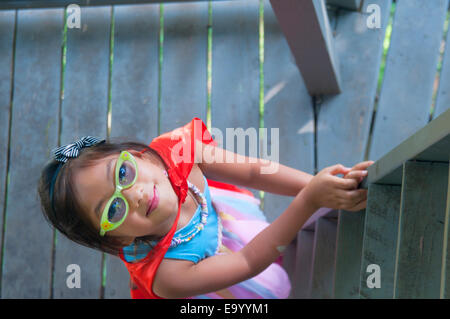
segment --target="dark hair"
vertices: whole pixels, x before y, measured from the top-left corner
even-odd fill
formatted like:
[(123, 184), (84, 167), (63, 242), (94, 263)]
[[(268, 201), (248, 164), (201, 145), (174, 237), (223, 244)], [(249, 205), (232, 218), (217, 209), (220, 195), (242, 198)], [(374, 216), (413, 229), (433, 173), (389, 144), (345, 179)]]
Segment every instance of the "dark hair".
[[(118, 255), (120, 249), (126, 245), (120, 238), (106, 235), (102, 237), (86, 218), (75, 191), (73, 175), (79, 169), (94, 165), (96, 161), (114, 154), (120, 154), (121, 151), (128, 150), (143, 151), (142, 156), (147, 156), (155, 164), (165, 169), (164, 163), (156, 151), (143, 143), (135, 142), (114, 142), (108, 141), (100, 144), (82, 149), (78, 157), (70, 159), (62, 165), (55, 180), (53, 194), (53, 207), (50, 198), (49, 190), (51, 181), (60, 162), (53, 160), (46, 165), (43, 170), (38, 185), (38, 192), (40, 197), (42, 210), (44, 217), (49, 224), (58, 230), (69, 239), (84, 246), (92, 248), (114, 255)], [(150, 244), (155, 238), (151, 236), (135, 238), (137, 242), (141, 241)]]

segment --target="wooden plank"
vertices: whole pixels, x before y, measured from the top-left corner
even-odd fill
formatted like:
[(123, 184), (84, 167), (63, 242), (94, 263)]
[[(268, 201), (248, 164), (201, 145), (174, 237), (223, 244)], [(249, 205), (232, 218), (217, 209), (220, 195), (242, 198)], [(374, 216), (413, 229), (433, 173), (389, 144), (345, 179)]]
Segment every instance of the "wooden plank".
[(22, 10), (17, 13), (17, 28), (13, 76), (14, 82), (13, 91), (10, 154), (9, 180), (7, 196), (6, 219), (3, 257), (2, 298), (49, 298), (51, 285), (52, 247), (53, 232), (42, 215), (36, 187), (42, 169), (50, 156), (50, 150), (57, 144), (59, 99), (60, 93), (61, 53), (63, 10), (59, 9), (37, 11)]
[(339, 211), (337, 230), (336, 259), (335, 266), (334, 289), (334, 299), (343, 298), (347, 299), (352, 298), (360, 298), (359, 289), (361, 262), (362, 248), (364, 229), (365, 210), (357, 212)]
[(326, 0), (326, 2), (327, 4), (342, 8), (343, 8), (356, 11), (359, 9), (362, 2), (362, 0)]
[[(89, 135), (101, 137), (106, 137), (107, 129), (108, 86), (110, 42), (109, 44), (111, 13), (111, 7), (104, 7), (87, 8), (81, 7), (82, 25), (81, 29), (67, 29), (67, 60), (64, 83), (64, 99), (62, 105), (61, 145), (71, 143), (82, 136)], [(54, 298), (100, 298), (102, 270), (102, 253), (98, 251), (76, 244), (58, 233), (55, 256), (54, 293)], [(68, 288), (66, 284), (67, 274), (66, 267), (71, 264), (79, 265), (81, 272), (81, 288), (73, 289)]]
[(296, 269), (294, 273), (294, 278), (292, 281), (293, 293), (293, 297), (301, 299), (309, 298), (310, 294), (310, 289), (309, 291), (310, 283), (313, 257), (314, 231), (305, 230), (301, 230), (298, 234), (297, 239), (297, 246), (296, 254), (297, 258), (296, 265)]
[(400, 0), (397, 1), (390, 46), (386, 61), (386, 66), (373, 132), (369, 158), (376, 161), (422, 127), (428, 123), (430, 106), (432, 99), (434, 81), (443, 31), (443, 27), (449, 2), (445, 0), (432, 0), (428, 1), (414, 0)]
[[(139, 141), (145, 144), (149, 144), (153, 138), (157, 136), (158, 130), (158, 89), (159, 41), (159, 5), (152, 4), (148, 5), (120, 6), (114, 7), (114, 58), (111, 85), (111, 137), (126, 140)], [(130, 298), (129, 285), (129, 274), (123, 262), (118, 258), (111, 255), (106, 255), (106, 275), (105, 298)]]
[[(376, 298), (389, 299), (393, 297), (393, 289), (395, 262), (395, 253), (396, 253), (401, 190), (401, 186), (387, 185), (369, 184), (367, 205), (365, 212), (365, 221), (360, 278), (360, 297), (365, 299), (368, 298)], [(373, 272), (367, 272), (368, 266), (376, 263), (380, 268), (380, 288), (370, 288), (367, 283), (368, 277)]]
[(368, 176), (362, 181), (362, 187), (367, 187), (367, 183), (390, 184), (400, 185), (402, 182), (402, 169), (403, 165), (407, 160), (428, 161), (449, 162), (450, 136), (450, 110), (447, 110), (424, 127), (415, 133), (368, 168)]
[[(266, 154), (273, 157), (275, 152), (279, 155), (273, 160), (284, 165), (295, 168), (314, 175), (314, 118), (312, 102), (302, 78), (296, 66), (286, 40), (278, 23), (269, 1), (265, 1), (264, 12), (264, 125), (267, 130), (267, 140), (262, 143), (267, 146)], [(287, 208), (292, 201), (291, 197), (282, 196), (266, 193), (264, 197), (264, 209), (269, 221), (273, 221), (277, 217)], [(271, 133), (272, 128), (279, 131), (278, 139)], [(253, 110), (256, 114), (256, 106)]]
[(449, 108), (450, 108), (450, 32), (447, 32), (446, 42), (444, 54), (442, 63), (442, 67), (440, 75), (439, 86), (436, 99), (436, 107), (433, 115), (433, 119), (437, 117)]
[[(359, 162), (364, 160), (365, 150), (369, 137), (371, 118), (373, 111), (385, 32), (387, 26), (391, 4), (390, 0), (371, 1), (380, 7), (381, 23), (381, 29), (369, 29), (365, 22), (365, 14), (358, 12), (351, 12), (344, 10), (339, 10), (335, 35), (335, 47), (341, 67), (342, 93), (336, 96), (323, 96), (317, 103), (318, 114), (317, 125), (317, 160), (318, 170), (337, 163), (350, 167)], [(358, 298), (359, 278), (359, 271), (361, 263), (361, 244), (364, 227), (363, 212), (340, 212), (337, 232), (341, 234), (337, 239), (337, 255), (335, 274), (335, 298)], [(366, 71), (360, 73), (361, 68)]]
[(442, 268), (441, 280), (440, 295), (440, 299), (444, 298), (449, 299), (450, 297), (450, 235), (449, 237), (450, 229), (450, 173), (449, 171), (448, 182), (447, 198), (446, 209), (444, 227), (443, 255), (442, 262), (443, 263)]
[(65, 7), (71, 4), (76, 4), (82, 6), (99, 6), (131, 4), (161, 3), (172, 2), (180, 2), (205, 1), (207, 0), (0, 0), (0, 9), (9, 9), (32, 8), (40, 8), (61, 7)]
[(404, 166), (404, 177), (402, 187), (401, 203), (399, 225), (399, 234), (397, 244), (396, 264), (394, 280), (394, 298), (439, 298), (440, 294), (442, 258), (443, 254), (444, 225), (448, 185), (449, 163), (413, 162), (406, 162)]
[[(371, 119), (374, 106), (379, 70), (382, 54), (382, 46), (389, 15), (391, 0), (379, 0), (372, 3), (379, 5), (381, 10), (382, 24), (380, 29), (367, 29), (363, 13), (343, 11), (339, 13), (335, 38), (336, 52), (341, 63), (342, 93), (336, 96), (325, 96), (317, 103), (320, 107), (318, 116), (317, 141), (318, 170), (331, 165), (338, 163), (351, 167), (356, 163), (363, 160), (369, 135)], [(364, 68), (364, 73), (359, 71)]]
[[(0, 145), (0, 152), (1, 156), (0, 163), (0, 219), (0, 265), (2, 265), (3, 235), (4, 230), (3, 221), (5, 214), (6, 195), (8, 170), (8, 157), (10, 122), (10, 111), (11, 105), (13, 70), (13, 44), (15, 17), (15, 11), (10, 10), (6, 11), (0, 11), (0, 55), (3, 59), (0, 59), (0, 139), (2, 142)], [(1, 266), (0, 268), (0, 282), (1, 284)], [(0, 284), (0, 298), (2, 296)]]
[(208, 3), (193, 3), (164, 4), (164, 34), (161, 95), (160, 134), (184, 125), (195, 117), (200, 117), (206, 124), (206, 109), (207, 93), (206, 89), (207, 77), (206, 65), (207, 61), (207, 41)]
[(320, 218), (316, 223), (314, 242), (312, 268), (310, 283), (310, 298), (317, 299), (317, 298), (324, 299), (328, 299), (333, 298), (333, 285), (336, 243), (336, 233), (337, 223), (336, 219), (332, 219)]
[[(212, 2), (212, 76), (211, 99), (211, 123), (213, 128), (223, 135), (221, 147), (239, 154), (258, 158), (259, 113), (259, 0), (251, 0), (235, 2)], [(239, 146), (243, 139), (238, 130), (240, 128), (245, 135), (245, 144), (242, 143), (244, 150)], [(250, 189), (256, 198), (260, 198), (259, 191)], [(227, 128), (231, 134), (227, 138)]]
[(339, 61), (334, 46), (334, 41), (329, 22), (324, 0), (301, 1), (289, 0), (284, 0), (278, 1), (272, 0), (271, 3), (279, 24), (286, 38), (299, 70), (300, 70), (306, 86), (310, 95), (321, 94), (336, 94), (341, 92), (341, 78), (339, 68)]

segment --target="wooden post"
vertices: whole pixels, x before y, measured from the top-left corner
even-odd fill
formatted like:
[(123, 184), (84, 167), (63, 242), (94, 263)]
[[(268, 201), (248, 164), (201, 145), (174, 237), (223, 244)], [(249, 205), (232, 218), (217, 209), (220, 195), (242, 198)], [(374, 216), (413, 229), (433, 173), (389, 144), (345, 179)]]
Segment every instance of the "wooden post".
[(440, 294), (444, 233), (444, 225), (448, 184), (449, 167), (448, 163), (419, 162), (408, 162), (404, 164), (398, 239), (397, 243), (396, 264), (394, 279), (394, 298), (439, 298)]
[[(366, 209), (362, 255), (360, 281), (360, 298), (384, 298), (388, 299), (393, 297), (393, 286), (395, 262), (395, 256), (398, 227), (401, 189), (400, 185), (387, 185), (369, 184), (368, 199)], [(368, 287), (367, 281), (368, 277), (371, 273), (367, 273), (368, 266), (374, 264), (380, 266), (380, 288)]]
[(310, 298), (328, 299), (333, 298), (333, 287), (334, 269), (336, 240), (336, 231), (337, 223), (336, 219), (332, 219), (320, 218), (316, 223), (314, 241), (313, 255), (311, 279), (310, 280)]
[(324, 0), (308, 0), (304, 1), (288, 0), (271, 0), (271, 5), (286, 38), (297, 65), (303, 77), (306, 86), (310, 95), (323, 94), (337, 94), (341, 92), (338, 60), (334, 52), (334, 41), (329, 22)]
[[(361, 261), (360, 257), (363, 243), (364, 223), (365, 211), (363, 210), (358, 212), (340, 211), (339, 212), (337, 231), (337, 237), (336, 258), (334, 284), (334, 298), (359, 298), (359, 288)], [(348, 262), (354, 260), (357, 262)]]

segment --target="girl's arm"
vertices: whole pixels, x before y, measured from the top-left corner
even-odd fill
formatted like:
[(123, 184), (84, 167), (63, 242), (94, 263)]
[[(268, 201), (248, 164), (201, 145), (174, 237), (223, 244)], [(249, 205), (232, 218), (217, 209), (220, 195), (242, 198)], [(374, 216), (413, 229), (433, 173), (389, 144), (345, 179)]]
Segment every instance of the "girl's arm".
[[(257, 275), (275, 261), (282, 251), (294, 238), (308, 218), (320, 207), (327, 207), (338, 208), (343, 202), (347, 205), (355, 205), (365, 199), (366, 193), (360, 190), (353, 190), (358, 183), (353, 179), (345, 179), (334, 176), (345, 172), (345, 168), (341, 165), (336, 165), (320, 171), (310, 182), (294, 199), (287, 209), (273, 222), (250, 241), (244, 248), (237, 252), (209, 257), (195, 264), (187, 261), (164, 259), (157, 271), (153, 285), (153, 290), (157, 295), (167, 298), (183, 298), (220, 290)], [(347, 199), (342, 202), (341, 196)], [(336, 196), (337, 192), (342, 194)]]
[[(293, 168), (285, 166), (281, 164), (257, 158), (243, 156), (212, 145), (205, 145), (196, 140), (196, 162), (206, 177), (215, 180), (232, 184), (260, 190), (280, 195), (291, 196), (295, 196), (306, 186), (313, 176), (309, 174)], [(267, 174), (263, 172), (271, 172)]]

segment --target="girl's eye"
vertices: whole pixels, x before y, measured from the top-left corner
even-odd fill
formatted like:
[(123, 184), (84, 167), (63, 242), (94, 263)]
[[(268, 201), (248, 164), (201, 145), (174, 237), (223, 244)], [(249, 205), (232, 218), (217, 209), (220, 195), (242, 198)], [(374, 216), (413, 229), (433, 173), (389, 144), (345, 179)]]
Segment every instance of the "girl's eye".
[(123, 162), (119, 169), (119, 184), (122, 186), (126, 186), (132, 183), (136, 175), (135, 169), (133, 164), (128, 161), (124, 161), (126, 162)]
[(121, 220), (125, 214), (126, 210), (126, 205), (122, 198), (115, 198), (111, 204), (108, 210), (108, 221), (112, 223), (113, 223), (117, 222)]

